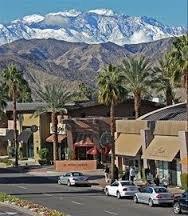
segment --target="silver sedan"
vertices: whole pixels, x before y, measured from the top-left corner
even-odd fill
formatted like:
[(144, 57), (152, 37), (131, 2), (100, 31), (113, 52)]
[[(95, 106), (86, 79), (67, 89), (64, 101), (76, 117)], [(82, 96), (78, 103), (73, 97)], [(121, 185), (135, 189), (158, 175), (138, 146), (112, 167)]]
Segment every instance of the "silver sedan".
[(151, 186), (144, 188), (139, 191), (141, 192), (136, 193), (134, 197), (134, 202), (137, 203), (142, 203), (149, 204), (151, 207), (155, 205), (166, 204), (171, 204), (171, 206), (174, 202), (174, 197), (172, 193), (168, 192), (168, 191), (165, 187), (155, 186)]
[(89, 185), (88, 179), (89, 178), (82, 173), (78, 172), (68, 172), (66, 173), (65, 173), (61, 176), (58, 178), (58, 184), (66, 184), (67, 186), (76, 185)]

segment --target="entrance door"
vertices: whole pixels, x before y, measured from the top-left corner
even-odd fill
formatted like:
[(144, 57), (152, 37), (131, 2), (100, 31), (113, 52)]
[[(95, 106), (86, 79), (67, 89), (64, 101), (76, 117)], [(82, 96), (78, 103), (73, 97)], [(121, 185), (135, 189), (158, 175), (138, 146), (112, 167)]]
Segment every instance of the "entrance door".
[(27, 146), (27, 152), (28, 158), (34, 158), (34, 151), (33, 138), (33, 134), (32, 134), (28, 141)]

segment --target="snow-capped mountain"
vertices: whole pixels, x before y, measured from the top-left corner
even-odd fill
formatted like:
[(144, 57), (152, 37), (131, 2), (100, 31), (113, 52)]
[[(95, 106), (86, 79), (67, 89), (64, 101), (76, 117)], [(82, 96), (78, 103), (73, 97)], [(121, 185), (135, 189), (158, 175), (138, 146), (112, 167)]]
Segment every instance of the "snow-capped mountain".
[(85, 12), (74, 10), (46, 14), (45, 16), (37, 14), (26, 16), (20, 19), (15, 20), (7, 24), (0, 24), (0, 45), (24, 38), (25, 39), (45, 39), (50, 38), (72, 42), (83, 42), (91, 44), (110, 42), (120, 45), (129, 44), (134, 44), (153, 41), (164, 38), (182, 35), (187, 31), (184, 27), (175, 27), (164, 25), (153, 18), (143, 17), (134, 17), (123, 14), (119, 14), (107, 9), (96, 9)]

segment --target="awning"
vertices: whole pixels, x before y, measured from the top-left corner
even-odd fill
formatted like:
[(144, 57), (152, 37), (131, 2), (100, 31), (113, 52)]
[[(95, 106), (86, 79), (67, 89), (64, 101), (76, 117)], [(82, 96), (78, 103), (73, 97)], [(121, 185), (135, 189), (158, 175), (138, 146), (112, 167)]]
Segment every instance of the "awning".
[[(67, 136), (66, 135), (58, 134), (58, 143), (61, 143)], [(46, 137), (46, 142), (48, 142), (53, 143), (54, 139), (54, 134), (50, 135), (47, 139)]]
[(92, 148), (87, 151), (87, 154), (92, 155), (94, 155), (95, 156), (100, 154), (100, 151), (95, 147)]
[(137, 156), (136, 155), (140, 149), (142, 144), (142, 139), (141, 135), (137, 134), (125, 134), (121, 133), (119, 137), (117, 139), (115, 143), (115, 149), (116, 155)]
[(185, 157), (179, 162), (184, 165), (188, 165), (188, 157)]
[(145, 151), (142, 157), (142, 158), (147, 159), (165, 161), (172, 161), (180, 149), (180, 142), (178, 137), (176, 136), (155, 136), (155, 137)]
[(85, 137), (85, 138), (81, 140), (78, 142), (74, 143), (74, 146), (77, 147), (91, 147), (95, 146), (94, 142), (92, 141), (90, 137)]
[(32, 133), (31, 129), (26, 129), (22, 131), (18, 136), (18, 142), (22, 142), (26, 144), (33, 133)]

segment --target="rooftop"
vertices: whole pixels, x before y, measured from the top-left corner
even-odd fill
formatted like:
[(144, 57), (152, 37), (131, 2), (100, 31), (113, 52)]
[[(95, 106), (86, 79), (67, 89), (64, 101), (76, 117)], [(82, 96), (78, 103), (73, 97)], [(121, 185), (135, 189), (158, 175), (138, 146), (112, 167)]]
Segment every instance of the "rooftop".
[(163, 120), (169, 120), (182, 121), (186, 121), (188, 114), (186, 110), (186, 104), (185, 102), (183, 103), (176, 104), (162, 108), (159, 109), (146, 114), (138, 118), (138, 120), (148, 120), (152, 121)]

